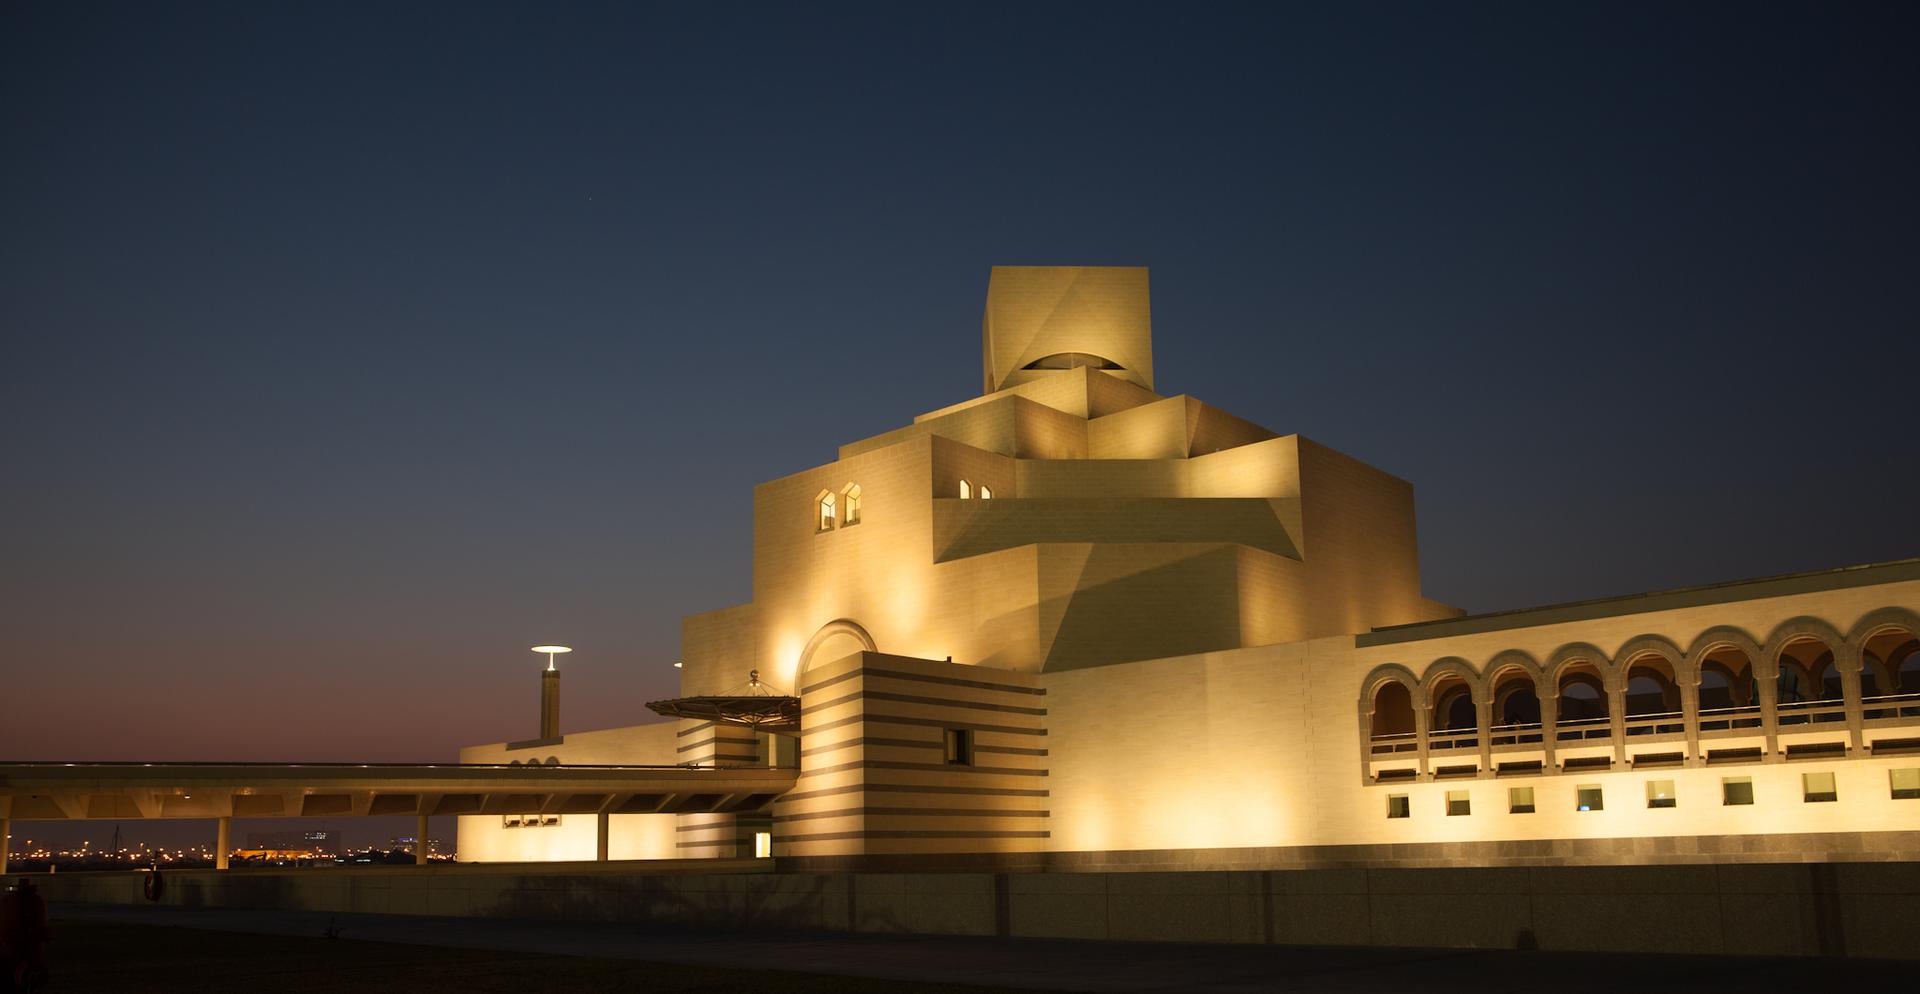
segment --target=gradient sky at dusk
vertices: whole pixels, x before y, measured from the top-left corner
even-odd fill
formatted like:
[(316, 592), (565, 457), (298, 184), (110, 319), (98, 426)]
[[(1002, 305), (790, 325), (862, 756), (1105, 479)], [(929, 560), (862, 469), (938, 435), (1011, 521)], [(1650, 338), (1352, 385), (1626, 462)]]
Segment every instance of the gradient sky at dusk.
[(1920, 6), (1464, 5), (990, 5), (126, 4), (12, 2), (0, 14), (0, 759), (452, 760), (458, 746), (534, 733), (539, 641), (569, 642), (565, 729), (650, 721), (642, 702), (673, 692), (679, 616), (748, 599), (752, 485), (830, 460), (836, 447), (978, 393), (980, 312), (990, 264), (1150, 265), (1159, 387), (1337, 447), (1416, 484), (1426, 593), (1477, 612), (1919, 555)]

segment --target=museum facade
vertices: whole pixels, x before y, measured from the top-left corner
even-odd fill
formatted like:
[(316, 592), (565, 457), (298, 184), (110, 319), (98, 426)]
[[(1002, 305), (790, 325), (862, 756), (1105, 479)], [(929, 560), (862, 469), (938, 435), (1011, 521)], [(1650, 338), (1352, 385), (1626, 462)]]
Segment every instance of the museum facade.
[(1298, 435), (1281, 435), (1188, 396), (1156, 394), (1145, 269), (1002, 266), (991, 271), (983, 327), (983, 394), (840, 448), (836, 460), (755, 489), (753, 601), (684, 620), (680, 698), (651, 705), (666, 721), (462, 749), (462, 763), (787, 769), (792, 787), (544, 796), (519, 813), (463, 815), (457, 848), (465, 861), (774, 856), (790, 867), (1178, 868), (1915, 858), (1920, 844), (1920, 559), (1472, 617), (1422, 596), (1410, 484)]

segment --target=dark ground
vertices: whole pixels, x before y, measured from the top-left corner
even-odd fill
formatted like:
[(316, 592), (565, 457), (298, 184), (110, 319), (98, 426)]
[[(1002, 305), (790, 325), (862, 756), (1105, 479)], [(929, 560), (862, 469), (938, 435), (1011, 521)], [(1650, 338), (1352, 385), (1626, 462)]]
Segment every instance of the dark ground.
[(996, 988), (691, 965), (481, 949), (455, 949), (352, 939), (235, 933), (173, 926), (61, 921), (54, 956), (55, 976), (46, 994), (93, 994), (252, 991), (292, 994), (460, 991), (509, 994), (555, 991), (578, 992), (857, 992), (919, 994), (987, 994)]
[[(1097, 991), (1494, 992), (1739, 992), (1907, 989), (1912, 977), (1912, 963), (1780, 958), (1219, 945), (819, 933), (678, 931), (595, 924), (215, 909), (62, 905), (55, 907), (54, 994), (66, 991), (270, 991), (274, 994), (455, 990), (480, 992), (597, 991), (752, 991), (955, 992), (1020, 989)], [(332, 926), (340, 938), (321, 937)]]

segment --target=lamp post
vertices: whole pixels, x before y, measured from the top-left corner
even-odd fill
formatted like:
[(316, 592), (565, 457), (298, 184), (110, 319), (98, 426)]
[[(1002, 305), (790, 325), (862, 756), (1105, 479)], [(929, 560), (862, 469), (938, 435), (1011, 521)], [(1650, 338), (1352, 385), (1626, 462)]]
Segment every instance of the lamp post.
[(537, 645), (530, 649), (537, 653), (544, 653), (548, 656), (546, 670), (551, 672), (556, 670), (554, 659), (556, 654), (571, 653), (571, 647), (560, 645), (552, 645)]
[(565, 645), (535, 645), (531, 651), (547, 654), (547, 665), (542, 674), (542, 684), (540, 726), (540, 739), (547, 740), (559, 738), (559, 675), (553, 658), (558, 654), (568, 653), (573, 650)]

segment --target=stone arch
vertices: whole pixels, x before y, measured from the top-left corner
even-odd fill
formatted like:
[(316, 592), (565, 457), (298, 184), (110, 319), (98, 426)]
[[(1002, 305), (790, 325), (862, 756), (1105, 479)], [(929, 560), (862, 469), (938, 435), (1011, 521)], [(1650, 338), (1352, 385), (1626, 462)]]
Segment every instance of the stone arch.
[(1756, 639), (1742, 629), (1723, 625), (1708, 629), (1695, 638), (1686, 653), (1687, 664), (1699, 689), (1701, 709), (1719, 709), (1757, 705), (1760, 701), (1757, 684), (1773, 680), (1774, 668)]
[[(1824, 678), (1830, 668), (1837, 674), (1857, 665), (1845, 639), (1833, 625), (1819, 618), (1800, 616), (1781, 623), (1769, 636), (1763, 653), (1774, 667), (1779, 704), (1801, 701), (1838, 700), (1837, 684)], [(1787, 654), (1787, 648), (1810, 641), (1823, 645), (1832, 659), (1803, 651), (1797, 654)]]
[(1808, 616), (1800, 616), (1782, 623), (1769, 635), (1763, 651), (1766, 656), (1777, 659), (1779, 653), (1787, 644), (1804, 639), (1813, 639), (1823, 642), (1838, 656), (1847, 643), (1847, 639), (1831, 624), (1821, 619)]
[(1539, 663), (1522, 650), (1504, 650), (1493, 657), (1483, 668), (1482, 682), (1492, 707), (1491, 721), (1494, 725), (1539, 723), (1541, 714), (1539, 696), (1543, 675)]
[(1564, 645), (1551, 654), (1542, 669), (1548, 678), (1549, 685), (1557, 688), (1564, 675), (1571, 670), (1587, 664), (1610, 688), (1613, 677), (1613, 663), (1611, 657), (1597, 647), (1589, 643), (1580, 642)]
[(1660, 656), (1671, 670), (1670, 676), (1677, 681), (1691, 679), (1693, 671), (1688, 654), (1679, 648), (1672, 640), (1660, 635), (1646, 634), (1628, 640), (1613, 657), (1617, 666), (1622, 668), (1621, 678), (1625, 677), (1624, 667), (1638, 658), (1653, 655)]
[(1484, 691), (1479, 672), (1464, 658), (1453, 656), (1436, 660), (1427, 667), (1419, 682), (1425, 702), (1429, 705), (1433, 703), (1429, 694), (1442, 678), (1450, 674), (1456, 675), (1473, 691), (1475, 700), (1481, 699)]
[[(1610, 715), (1613, 709), (1611, 698), (1615, 678), (1613, 665), (1607, 654), (1589, 643), (1570, 643), (1552, 653), (1544, 669), (1549, 679), (1549, 689), (1559, 700), (1557, 713), (1563, 725)], [(1592, 693), (1573, 694), (1566, 693), (1571, 683), (1590, 684)]]
[[(1915, 640), (1920, 640), (1920, 614), (1903, 607), (1885, 607), (1865, 614), (1849, 631), (1847, 640), (1850, 650), (1862, 668), (1863, 696), (1882, 696), (1920, 692), (1920, 668), (1911, 664), (1920, 661), (1920, 648), (1914, 647)], [(1866, 691), (1869, 679), (1873, 685), (1871, 695)]]
[[(1359, 704), (1359, 711), (1366, 734), (1370, 736), (1407, 734), (1416, 730), (1415, 714), (1421, 695), (1420, 683), (1408, 667), (1398, 664), (1384, 664), (1371, 671), (1363, 681)], [(1394, 713), (1383, 715), (1376, 714), (1383, 692), (1390, 685), (1398, 685), (1397, 691), (1390, 695), (1389, 707)]]
[(1686, 653), (1686, 657), (1696, 673), (1703, 658), (1717, 650), (1729, 648), (1742, 652), (1757, 666), (1763, 664), (1764, 653), (1758, 641), (1742, 629), (1723, 625), (1708, 629), (1695, 638)]
[(1479, 674), (1468, 661), (1459, 657), (1445, 657), (1430, 664), (1422, 676), (1420, 705), (1431, 709), (1430, 727), (1437, 729), (1459, 730), (1477, 727), (1477, 706), (1485, 697)]
[(1880, 631), (1887, 628), (1901, 628), (1920, 636), (1920, 613), (1901, 607), (1885, 607), (1866, 613), (1852, 628), (1844, 640), (1856, 646), (1863, 644)]
[(1421, 694), (1421, 685), (1419, 680), (1408, 667), (1397, 663), (1389, 663), (1375, 667), (1363, 680), (1360, 698), (1362, 713), (1371, 711), (1371, 703), (1384, 683), (1391, 681), (1397, 681), (1406, 685), (1411, 699), (1417, 702)]
[(821, 646), (836, 636), (849, 636), (859, 641), (866, 652), (878, 652), (877, 645), (865, 628), (856, 622), (844, 617), (824, 624), (808, 641), (800, 654), (797, 667), (794, 691), (800, 693), (800, 678), (804, 677), (813, 662), (813, 658)]
[(1681, 688), (1695, 679), (1684, 653), (1670, 640), (1658, 635), (1642, 635), (1629, 640), (1615, 655), (1616, 681), (1625, 698), (1625, 710), (1628, 717), (1650, 714), (1677, 713), (1682, 710)]

